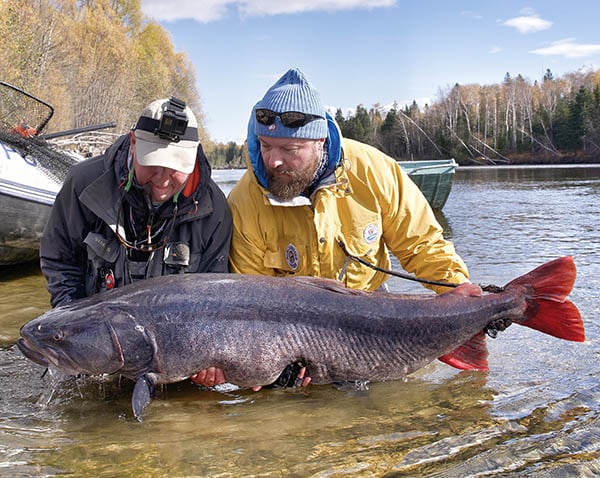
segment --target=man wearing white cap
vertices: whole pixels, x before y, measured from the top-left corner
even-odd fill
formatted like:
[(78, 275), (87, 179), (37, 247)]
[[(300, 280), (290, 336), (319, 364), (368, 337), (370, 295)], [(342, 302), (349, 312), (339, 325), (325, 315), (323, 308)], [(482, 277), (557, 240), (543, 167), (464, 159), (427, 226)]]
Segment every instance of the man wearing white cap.
[(226, 272), (232, 227), (231, 216), (224, 194), (211, 178), (211, 170), (198, 138), (197, 120), (189, 107), (177, 97), (153, 101), (142, 113), (133, 129), (121, 137), (100, 156), (83, 161), (72, 168), (57, 196), (41, 241), (40, 254), (41, 269), (46, 279), (52, 306), (64, 305), (72, 301), (149, 277), (180, 273)]

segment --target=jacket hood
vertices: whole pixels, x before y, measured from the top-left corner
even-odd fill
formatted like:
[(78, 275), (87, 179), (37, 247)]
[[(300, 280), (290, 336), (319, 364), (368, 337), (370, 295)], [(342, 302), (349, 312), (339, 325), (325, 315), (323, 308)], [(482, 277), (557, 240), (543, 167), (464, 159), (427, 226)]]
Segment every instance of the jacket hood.
[[(255, 115), (253, 110), (248, 125), (247, 142), (248, 152), (251, 165), (255, 176), (260, 185), (267, 190), (268, 187), (268, 179), (261, 152), (258, 137), (255, 133)], [(328, 164), (319, 179), (326, 177), (332, 173), (337, 167), (341, 158), (341, 133), (336, 123), (330, 114), (326, 111), (326, 115), (328, 130), (327, 142), (328, 148)]]

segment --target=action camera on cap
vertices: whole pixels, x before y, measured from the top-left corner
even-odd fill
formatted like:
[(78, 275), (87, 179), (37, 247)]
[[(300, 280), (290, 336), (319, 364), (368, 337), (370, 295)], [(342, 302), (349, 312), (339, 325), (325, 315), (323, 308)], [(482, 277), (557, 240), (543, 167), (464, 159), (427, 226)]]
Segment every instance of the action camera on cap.
[(185, 112), (186, 103), (172, 96), (163, 112), (158, 128), (153, 133), (161, 138), (172, 141), (177, 142), (185, 135), (188, 123), (188, 118)]
[[(147, 107), (139, 118), (132, 130), (146, 131), (163, 140), (177, 143), (182, 140), (198, 142), (198, 130), (195, 124), (195, 118), (183, 100), (172, 97), (168, 100), (157, 100)], [(192, 126), (188, 126), (190, 118), (192, 119)], [(189, 118), (187, 112), (192, 115)]]

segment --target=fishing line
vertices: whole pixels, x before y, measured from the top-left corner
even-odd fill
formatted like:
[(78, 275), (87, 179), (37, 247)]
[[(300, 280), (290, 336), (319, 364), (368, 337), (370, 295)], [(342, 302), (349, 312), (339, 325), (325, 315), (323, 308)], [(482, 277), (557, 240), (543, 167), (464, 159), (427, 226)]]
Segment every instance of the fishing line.
[[(338, 240), (338, 244), (348, 258), (377, 271), (393, 276), (408, 280), (419, 282), (424, 284), (455, 288), (462, 284), (448, 283), (450, 282), (423, 279), (404, 273), (382, 268), (359, 257), (349, 253), (344, 243), (340, 240)], [(499, 286), (491, 285), (481, 286), (480, 284), (481, 289), (487, 292), (491, 292), (496, 293), (501, 292), (505, 289)]]

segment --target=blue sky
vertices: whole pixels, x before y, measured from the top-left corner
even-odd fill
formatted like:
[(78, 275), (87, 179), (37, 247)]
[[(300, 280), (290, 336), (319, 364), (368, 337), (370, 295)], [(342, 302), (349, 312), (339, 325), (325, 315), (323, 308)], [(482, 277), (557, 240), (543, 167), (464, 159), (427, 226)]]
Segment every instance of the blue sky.
[(196, 68), (198, 88), (206, 117), (205, 125), (213, 141), (244, 141), (249, 112), (268, 88), (290, 67), (299, 67), (318, 90), (326, 107), (350, 110), (361, 104), (368, 109), (378, 103), (382, 105), (431, 102), (438, 98), (439, 92), (456, 84), (487, 84), (500, 83), (508, 71), (513, 77), (520, 74), (531, 81), (540, 80), (548, 67), (556, 77), (568, 73), (600, 68), (600, 2), (585, 0), (494, 1), (408, 0), (183, 0), (142, 0), (143, 12), (169, 31), (176, 50), (186, 52)]

